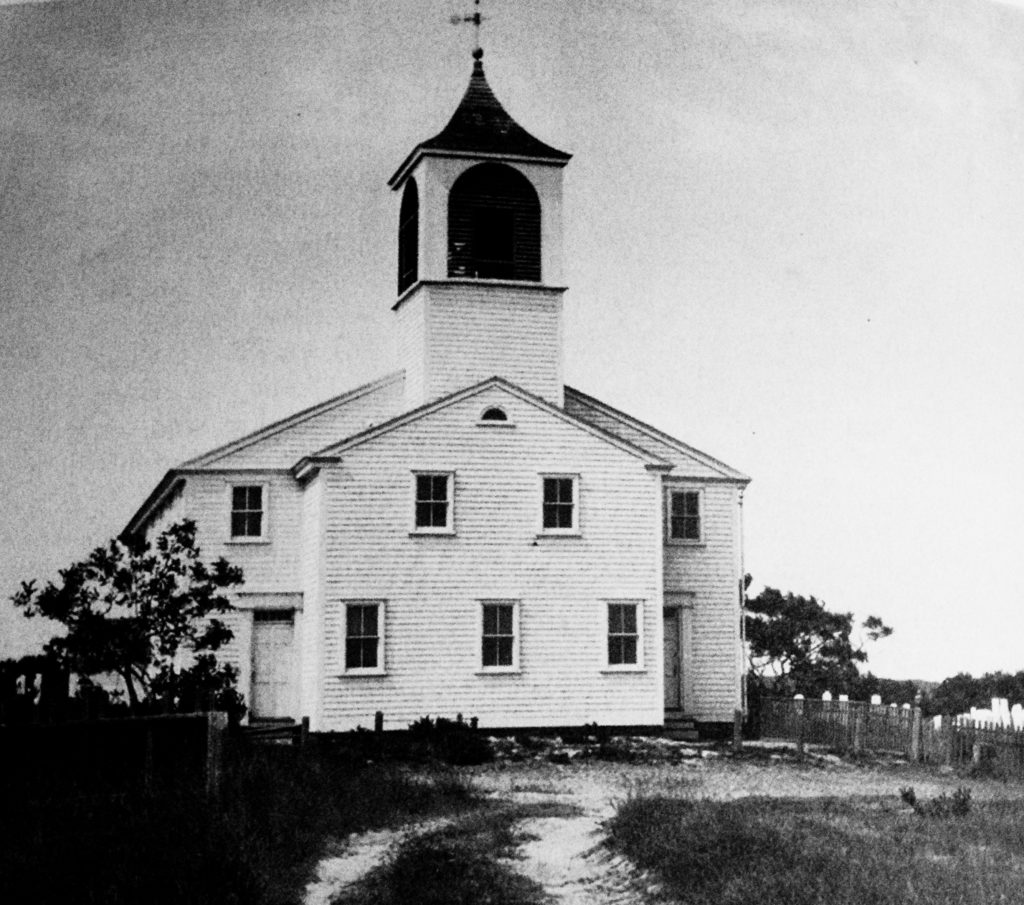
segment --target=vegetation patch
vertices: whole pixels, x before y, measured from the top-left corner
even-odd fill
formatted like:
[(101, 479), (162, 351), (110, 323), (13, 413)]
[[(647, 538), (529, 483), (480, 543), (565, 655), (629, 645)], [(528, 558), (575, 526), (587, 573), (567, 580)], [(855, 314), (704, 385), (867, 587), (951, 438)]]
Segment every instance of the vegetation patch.
[(517, 827), (520, 821), (529, 817), (572, 816), (578, 809), (554, 803), (545, 803), (538, 806), (490, 809), (470, 816), (442, 829), (416, 837), (402, 845), (389, 861), (374, 871), (335, 905), (516, 905), (545, 905), (548, 900), (541, 885), (517, 872), (506, 862), (515, 857), (518, 846), (529, 838)]
[(326, 839), (398, 824), (427, 816), (462, 814), (480, 805), (471, 788), (463, 779), (445, 770), (413, 774), (395, 767), (361, 766), (327, 752), (270, 747), (239, 752), (231, 761), (219, 805), (214, 805), (201, 795), (181, 792), (145, 795), (98, 789), (76, 796), (52, 793), (37, 784), (8, 785), (0, 823), (0, 900), (7, 905), (80, 905), (135, 905), (139, 903), (280, 905), (296, 902)]
[(665, 892), (687, 905), (725, 905), (755, 901), (791, 905), (928, 903), (934, 905), (1019, 901), (1024, 875), (1024, 817), (1017, 802), (971, 803), (968, 791), (924, 804), (926, 816), (957, 818), (921, 820), (896, 797), (798, 800), (757, 798), (720, 802), (662, 797), (632, 797), (621, 804), (609, 825), (609, 844), (628, 856), (640, 868), (651, 872), (664, 884)]

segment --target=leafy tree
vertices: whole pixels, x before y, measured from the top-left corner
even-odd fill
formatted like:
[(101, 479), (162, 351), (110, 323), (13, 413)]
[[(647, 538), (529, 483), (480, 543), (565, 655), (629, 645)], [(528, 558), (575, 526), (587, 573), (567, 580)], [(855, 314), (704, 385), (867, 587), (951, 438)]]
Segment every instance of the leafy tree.
[[(854, 641), (854, 621), (852, 613), (832, 613), (814, 597), (804, 597), (766, 587), (758, 596), (747, 599), (745, 623), (750, 670), (755, 685), (784, 694), (802, 693), (815, 696), (826, 690), (848, 694), (858, 678), (858, 665), (867, 661), (864, 643), (887, 637), (893, 631), (877, 617), (871, 615), (861, 624), (862, 638)], [(746, 577), (746, 586), (750, 585), (750, 576)]]
[(972, 707), (989, 708), (992, 698), (1006, 698), (1011, 704), (1024, 702), (1024, 670), (1013, 674), (999, 672), (987, 673), (977, 678), (967, 673), (959, 673), (942, 681), (931, 695), (930, 713), (955, 715), (969, 712)]
[(239, 715), (243, 706), (234, 685), (238, 672), (230, 665), (218, 663), (214, 653), (233, 637), (231, 630), (216, 615), (231, 609), (223, 591), (242, 582), (242, 571), (221, 558), (209, 565), (202, 562), (195, 543), (196, 523), (188, 520), (170, 526), (151, 543), (141, 540), (130, 543), (115, 539), (93, 551), (88, 558), (61, 571), (59, 581), (38, 589), (34, 582), (25, 582), (11, 600), (27, 617), (42, 616), (60, 623), (66, 632), (47, 643), (45, 652), (70, 671), (89, 677), (110, 672), (121, 677), (132, 712), (150, 709), (191, 710), (207, 702)]

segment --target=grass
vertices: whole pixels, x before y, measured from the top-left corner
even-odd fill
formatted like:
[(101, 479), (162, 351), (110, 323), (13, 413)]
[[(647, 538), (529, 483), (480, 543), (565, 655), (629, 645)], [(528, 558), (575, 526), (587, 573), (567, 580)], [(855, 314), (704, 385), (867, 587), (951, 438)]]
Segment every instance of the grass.
[(730, 802), (639, 796), (623, 801), (609, 825), (609, 844), (626, 854), (638, 867), (652, 872), (664, 885), (666, 892), (686, 905), (728, 905), (755, 901), (768, 905), (892, 905), (907, 903), (942, 905), (1024, 901), (1024, 816), (1019, 802), (971, 803), (964, 814), (945, 806), (910, 810), (895, 794), (891, 798), (797, 799), (748, 798)]
[(338, 901), (337, 905), (510, 905), (544, 905), (548, 900), (540, 884), (520, 874), (502, 861), (514, 858), (517, 846), (527, 839), (517, 827), (518, 821), (535, 816), (559, 816), (575, 813), (575, 809), (550, 803), (539, 806), (499, 807), (471, 815), (451, 825), (408, 841), (383, 865), (370, 873), (348, 897)]
[(240, 753), (226, 777), (221, 807), (214, 808), (200, 795), (182, 790), (143, 795), (93, 789), (88, 795), (51, 792), (40, 782), (7, 787), (0, 813), (0, 900), (7, 905), (93, 905), (158, 905), (187, 902), (191, 905), (283, 905), (296, 902), (326, 839), (427, 816), (461, 814), (479, 805), (468, 785), (447, 771), (411, 774), (397, 767), (363, 766), (327, 754), (273, 748)]

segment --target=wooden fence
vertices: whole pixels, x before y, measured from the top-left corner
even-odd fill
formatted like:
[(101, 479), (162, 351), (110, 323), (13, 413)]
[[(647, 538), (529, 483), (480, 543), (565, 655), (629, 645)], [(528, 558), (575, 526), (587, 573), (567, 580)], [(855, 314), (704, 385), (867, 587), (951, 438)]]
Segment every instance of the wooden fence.
[(228, 720), (225, 713), (209, 713), (151, 716), (122, 719), (106, 719), (30, 726), (0, 727), (0, 753), (4, 766), (0, 789), (5, 789), (14, 783), (41, 783), (55, 794), (97, 794), (176, 789), (198, 791), (215, 798), (220, 792)]
[(805, 744), (825, 745), (836, 751), (886, 753), (899, 755), (913, 761), (959, 768), (969, 767), (1000, 776), (1024, 777), (1024, 730), (991, 723), (975, 723), (960, 717), (923, 718), (920, 706), (901, 707), (842, 701), (785, 699), (770, 699), (764, 703), (761, 715), (761, 737), (794, 741), (801, 750)]

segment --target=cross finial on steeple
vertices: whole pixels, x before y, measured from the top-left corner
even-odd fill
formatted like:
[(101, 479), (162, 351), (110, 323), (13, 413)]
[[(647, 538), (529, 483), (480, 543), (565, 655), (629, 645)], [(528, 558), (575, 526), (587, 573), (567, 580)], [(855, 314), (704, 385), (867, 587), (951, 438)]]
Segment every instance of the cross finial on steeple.
[(474, 13), (470, 15), (460, 16), (452, 16), (450, 20), (452, 24), (456, 25), (469, 23), (473, 24), (475, 28), (476, 46), (472, 54), (477, 66), (480, 66), (483, 53), (481, 42), (481, 25), (484, 18), (480, 11), (480, 0), (474, 0)]

